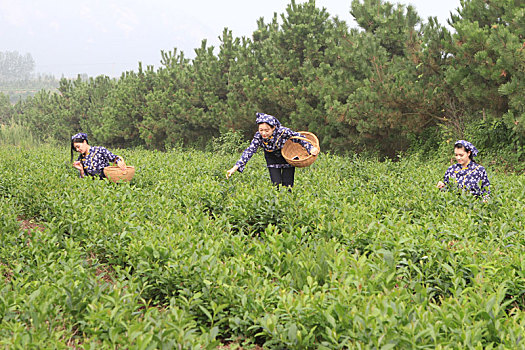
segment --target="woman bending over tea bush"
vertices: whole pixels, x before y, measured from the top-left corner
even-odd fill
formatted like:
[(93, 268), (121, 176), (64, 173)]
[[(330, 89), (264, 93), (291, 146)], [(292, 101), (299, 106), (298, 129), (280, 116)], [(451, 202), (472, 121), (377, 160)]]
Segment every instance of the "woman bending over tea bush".
[[(237, 170), (242, 173), (246, 164), (261, 146), (263, 148), (265, 157), (271, 180), (274, 185), (280, 185), (292, 187), (294, 182), (295, 167), (287, 163), (281, 153), (281, 150), (287, 140), (294, 136), (302, 136), (300, 134), (282, 126), (276, 117), (262, 113), (256, 113), (256, 122), (258, 125), (258, 130), (255, 134), (248, 148), (245, 149), (240, 158), (232, 168), (227, 171), (227, 178), (234, 174)], [(300, 144), (311, 154), (316, 156), (320, 150), (308, 142), (303, 140), (292, 139), (292, 141)]]
[(71, 137), (71, 161), (73, 161), (73, 151), (79, 152), (80, 154), (76, 161), (73, 163), (73, 167), (79, 170), (80, 177), (84, 177), (87, 175), (91, 177), (98, 177), (101, 179), (105, 178), (104, 168), (108, 166), (110, 162), (116, 162), (119, 167), (123, 170), (126, 170), (126, 165), (122, 157), (115, 155), (102, 146), (89, 146), (88, 141), (87, 134), (83, 133), (77, 133)]
[(467, 190), (477, 197), (482, 196), (484, 200), (487, 200), (490, 193), (490, 183), (486, 171), (484, 167), (476, 163), (473, 159), (478, 153), (478, 151), (471, 142), (460, 140), (455, 143), (454, 152), (457, 163), (448, 168), (444, 176), (444, 180), (438, 182), (437, 187), (443, 189), (448, 185), (451, 179), (457, 185), (459, 189)]

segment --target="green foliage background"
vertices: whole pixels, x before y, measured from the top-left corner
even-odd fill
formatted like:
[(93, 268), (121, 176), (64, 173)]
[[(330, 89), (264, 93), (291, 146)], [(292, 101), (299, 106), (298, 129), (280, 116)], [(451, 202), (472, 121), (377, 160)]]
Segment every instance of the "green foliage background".
[[(492, 186), (491, 200), (484, 204), (471, 196), (437, 190), (434, 185), (448, 167), (448, 159), (423, 160), (417, 156), (399, 158), (397, 162), (322, 154), (312, 167), (297, 170), (294, 192), (280, 191), (271, 186), (262, 155), (255, 155), (245, 172), (226, 181), (225, 172), (238, 155), (175, 149), (165, 152), (142, 150), (113, 150), (138, 169), (132, 183), (116, 185), (104, 181), (80, 179), (69, 163), (69, 155), (60, 148), (45, 146), (30, 149), (3, 145), (0, 150), (0, 345), (15, 348), (216, 348), (220, 343), (246, 347), (258, 345), (278, 349), (403, 348), (522, 348), (525, 323), (524, 204), (524, 177), (488, 171)], [(19, 220), (32, 220), (41, 226), (29, 232), (19, 227)]]
[(294, 129), (314, 131), (320, 137), (322, 149), (338, 152), (369, 152), (392, 157), (411, 148), (435, 149), (445, 139), (468, 138), (482, 149), (498, 151), (502, 144), (508, 154), (516, 154), (516, 160), (522, 160), (525, 131), (525, 38), (525, 8), (520, 0), (461, 0), (446, 28), (433, 17), (423, 21), (412, 6), (395, 5), (381, 0), (352, 0), (351, 12), (360, 28), (349, 28), (345, 22), (333, 17), (312, 0), (302, 4), (290, 3), (285, 12), (266, 23), (260, 18), (251, 37), (235, 38), (227, 27), (222, 34), (219, 48), (209, 47), (204, 39), (192, 60), (176, 49), (162, 52), (161, 68), (139, 66), (137, 71), (124, 72), (118, 80), (102, 76), (71, 81), (63, 79), (57, 92), (42, 91), (8, 108), (2, 103), (3, 113), (15, 116), (16, 121), (34, 130), (44, 139), (68, 140), (70, 135), (81, 130), (89, 134), (93, 142), (117, 147), (142, 146), (149, 149), (165, 150), (178, 145), (203, 148), (215, 137), (230, 130), (241, 132), (247, 140), (254, 132), (254, 113), (260, 111), (275, 115), (286, 125)]
[[(360, 27), (354, 30), (311, 2), (289, 5), (285, 13), (267, 23), (259, 19), (251, 38), (236, 38), (225, 28), (218, 49), (203, 43), (192, 60), (176, 49), (162, 52), (162, 68), (142, 67), (114, 79), (104, 76), (61, 81), (57, 92), (42, 90), (12, 106), (8, 96), (0, 94), (0, 345), (17, 348), (215, 348), (221, 344), (298, 349), (341, 348), (523, 348), (525, 293), (523, 176), (497, 170), (523, 170), (525, 38), (525, 9), (519, 0), (464, 0), (450, 20), (451, 31), (432, 18), (422, 21), (412, 8), (375, 0), (353, 0), (351, 12)], [(243, 175), (225, 181), (225, 173), (254, 131), (254, 112), (272, 113), (293, 129), (315, 131), (325, 151), (311, 168), (297, 170), (295, 190), (279, 192), (270, 185), (261, 155), (256, 155)], [(67, 143), (71, 134), (82, 130), (89, 134), (92, 142), (112, 147), (138, 170), (133, 183), (116, 185), (102, 181), (80, 180), (69, 163), (68, 149), (37, 143), (52, 140)], [(447, 167), (451, 141), (466, 137), (480, 148), (493, 187), (489, 203), (455, 193), (438, 191), (434, 186)], [(29, 231), (19, 226), (24, 219), (40, 226)], [(335, 153), (361, 153), (377, 155), (341, 157)], [(408, 150), (409, 155), (378, 161)]]

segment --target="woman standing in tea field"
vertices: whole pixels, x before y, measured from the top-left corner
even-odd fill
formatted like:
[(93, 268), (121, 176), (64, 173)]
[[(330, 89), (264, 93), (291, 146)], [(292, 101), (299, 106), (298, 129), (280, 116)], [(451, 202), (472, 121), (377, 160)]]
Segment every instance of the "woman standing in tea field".
[(102, 146), (90, 146), (88, 143), (88, 138), (86, 133), (78, 133), (73, 135), (71, 139), (71, 161), (73, 161), (73, 152), (75, 151), (80, 153), (79, 157), (73, 163), (73, 167), (79, 170), (80, 177), (84, 177), (87, 175), (93, 177), (98, 177), (101, 179), (105, 178), (103, 169), (108, 166), (110, 162), (116, 162), (122, 171), (126, 169), (126, 165), (122, 157), (115, 155)]
[[(282, 126), (278, 119), (273, 116), (262, 113), (256, 113), (256, 122), (258, 125), (258, 130), (255, 134), (248, 148), (245, 149), (240, 158), (232, 168), (227, 171), (227, 179), (237, 171), (242, 173), (247, 163), (260, 147), (262, 147), (272, 183), (277, 186), (280, 185), (292, 187), (294, 183), (294, 179), (295, 167), (287, 163), (281, 153), (281, 151), (286, 141), (295, 136), (301, 137), (300, 133), (295, 132), (288, 128)], [(310, 154), (315, 155), (319, 154), (319, 149), (308, 142), (300, 139), (292, 139), (292, 141), (301, 144)]]
[(449, 183), (451, 179), (457, 184), (458, 188), (469, 191), (474, 195), (478, 197), (483, 196), (484, 200), (487, 200), (490, 193), (489, 187), (490, 183), (485, 168), (479, 164), (476, 163), (473, 159), (478, 153), (478, 151), (472, 143), (464, 140), (458, 140), (454, 146), (454, 152), (457, 163), (449, 167), (445, 173), (444, 180), (438, 182), (437, 187), (441, 189), (445, 188)]

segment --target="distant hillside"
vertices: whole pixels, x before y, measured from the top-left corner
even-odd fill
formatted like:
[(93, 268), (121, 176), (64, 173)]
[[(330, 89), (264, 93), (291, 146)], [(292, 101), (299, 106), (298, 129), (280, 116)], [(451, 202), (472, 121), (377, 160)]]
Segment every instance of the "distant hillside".
[(35, 61), (30, 53), (21, 54), (17, 51), (2, 51), (0, 54), (0, 92), (9, 97), (12, 104), (29, 96), (34, 96), (39, 90), (54, 90), (58, 88), (59, 82), (54, 76), (50, 75), (37, 74), (34, 70), (35, 66)]
[(37, 78), (31, 79), (8, 81), (2, 81), (0, 84), (0, 92), (9, 97), (11, 103), (15, 103), (21, 99), (23, 100), (29, 96), (35, 95), (38, 91), (43, 90), (49, 90), (53, 91), (57, 89), (59, 85), (59, 80), (52, 76), (38, 76)]

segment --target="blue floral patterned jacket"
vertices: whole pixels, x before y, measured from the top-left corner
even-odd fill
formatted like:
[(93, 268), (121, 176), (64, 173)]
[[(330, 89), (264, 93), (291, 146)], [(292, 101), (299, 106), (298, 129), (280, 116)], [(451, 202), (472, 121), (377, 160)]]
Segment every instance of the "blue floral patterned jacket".
[[(292, 131), (291, 129), (278, 125), (269, 139), (264, 139), (258, 131), (255, 134), (249, 146), (245, 149), (240, 158), (236, 163), (239, 172), (243, 172), (244, 169), (247, 163), (257, 151), (260, 146), (266, 151), (274, 151), (282, 149), (286, 141), (290, 139), (293, 136), (298, 136), (303, 137), (300, 133)], [(313, 146), (309, 142), (302, 140), (292, 139), (292, 141), (301, 144), (309, 153)]]
[(115, 162), (122, 159), (122, 158), (112, 153), (105, 148), (100, 146), (91, 146), (89, 150), (87, 155), (80, 154), (76, 161), (80, 161), (84, 169), (85, 174), (92, 176), (97, 176), (104, 177), (103, 169), (108, 166), (110, 162)]
[(457, 184), (458, 188), (469, 191), (474, 195), (479, 196), (483, 196), (484, 198), (488, 198), (490, 191), (490, 183), (485, 168), (472, 160), (464, 169), (458, 162), (448, 168), (444, 176), (444, 183), (449, 184), (450, 180)]

